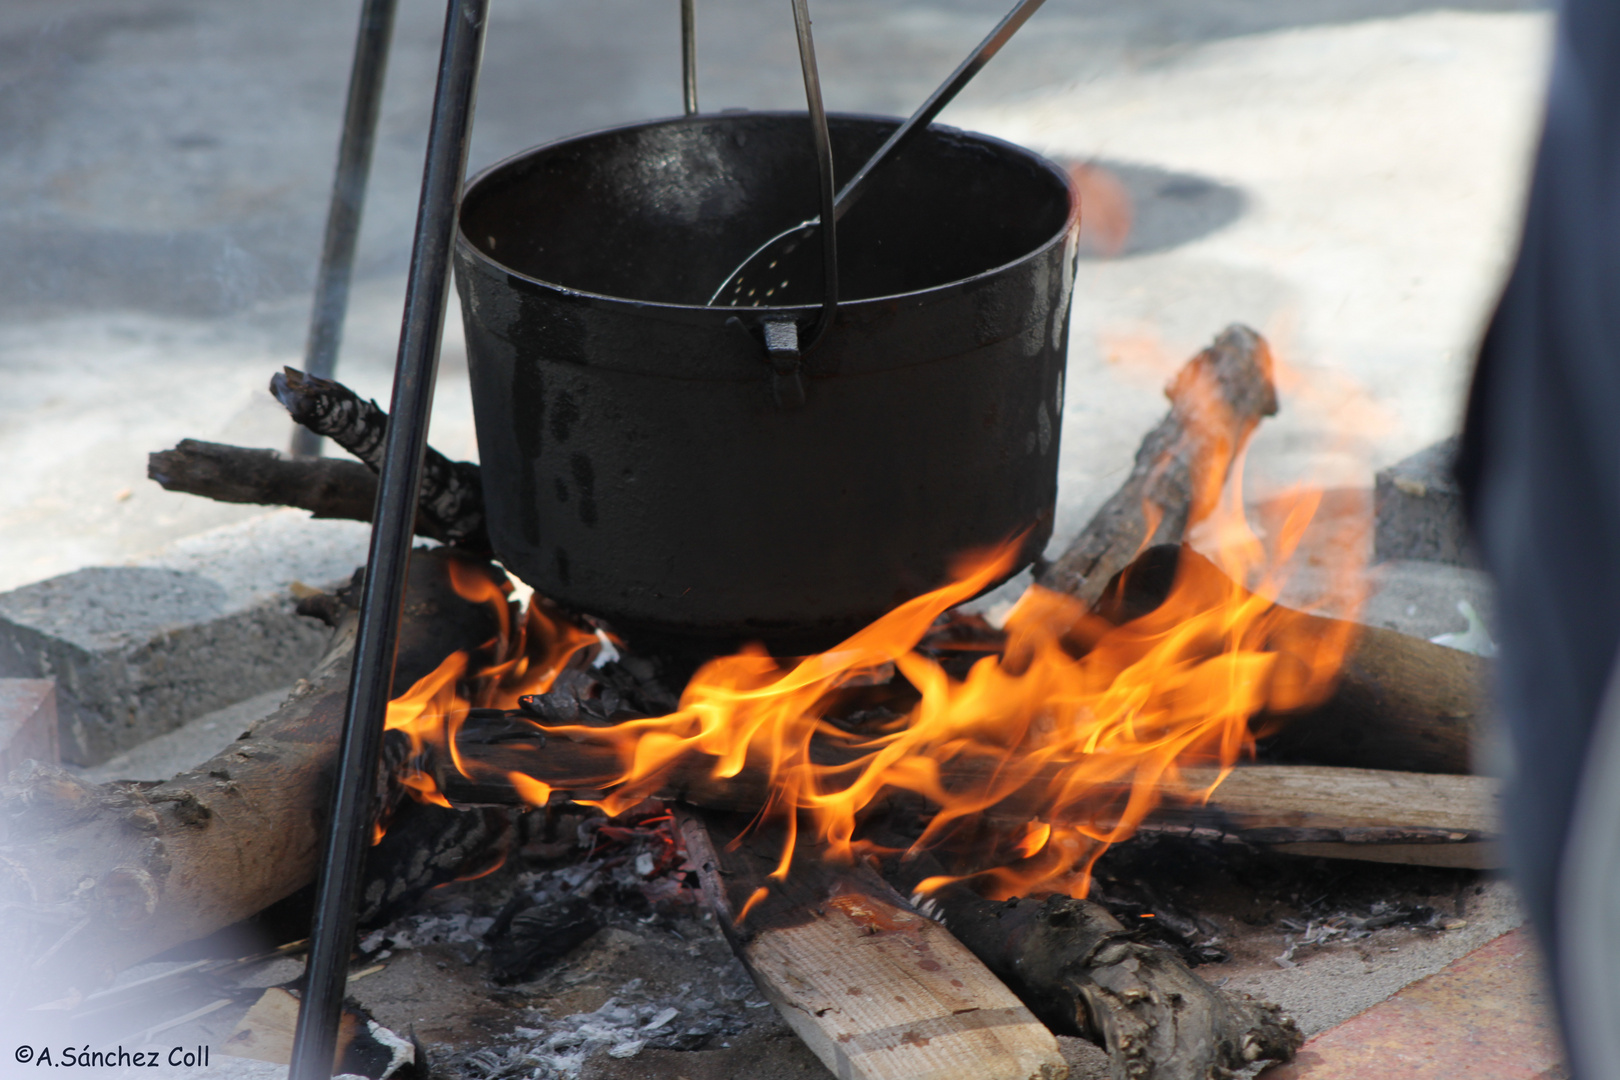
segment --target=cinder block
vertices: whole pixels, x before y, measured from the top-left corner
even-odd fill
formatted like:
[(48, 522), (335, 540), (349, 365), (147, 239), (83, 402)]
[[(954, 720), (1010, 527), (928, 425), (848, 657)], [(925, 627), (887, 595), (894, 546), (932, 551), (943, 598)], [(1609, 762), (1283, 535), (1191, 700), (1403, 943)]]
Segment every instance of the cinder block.
[(53, 681), (46, 679), (0, 679), (0, 783), (4, 783), (14, 769), (30, 759), (56, 765), (59, 760), (56, 700)]
[(325, 589), (348, 579), (364, 559), (368, 525), (312, 520), (302, 511), (279, 511), (183, 540), (131, 566), (87, 568), (0, 595), (0, 676), (56, 679), (61, 757), (72, 764), (92, 765), (209, 712), (296, 681), (316, 662), (330, 633), (321, 623), (295, 615), (294, 582)]
[(1374, 560), (1415, 559), (1464, 566), (1477, 566), (1464, 521), (1460, 489), (1451, 473), (1459, 439), (1452, 437), (1418, 452), (1375, 475)]

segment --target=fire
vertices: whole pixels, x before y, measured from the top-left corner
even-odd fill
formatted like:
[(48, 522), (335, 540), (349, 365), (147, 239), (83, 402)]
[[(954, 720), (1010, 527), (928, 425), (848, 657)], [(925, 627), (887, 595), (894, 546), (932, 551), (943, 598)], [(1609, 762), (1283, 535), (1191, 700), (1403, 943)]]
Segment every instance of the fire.
[[(677, 762), (704, 761), (717, 780), (761, 769), (771, 781), (760, 819), (782, 823), (787, 837), (773, 877), (786, 877), (802, 832), (834, 858), (855, 859), (871, 849), (859, 836), (863, 816), (898, 792), (920, 798), (935, 809), (915, 846), (945, 850), (971, 864), (924, 883), (924, 890), (965, 878), (992, 897), (1059, 891), (1083, 897), (1097, 856), (1136, 829), (1161, 799), (1206, 800), (1229, 771), (1254, 750), (1256, 718), (1297, 710), (1327, 697), (1350, 642), (1347, 623), (1329, 631), (1272, 602), (1319, 497), (1299, 492), (1280, 528), (1262, 542), (1244, 520), (1241, 482), (1221, 468), (1202, 470), (1210, 489), (1196, 493), (1198, 542), (1211, 554), (1181, 558), (1165, 597), (1133, 617), (1105, 617), (1067, 595), (1031, 586), (1006, 617), (1000, 649), (953, 650), (930, 637), (946, 614), (1012, 570), (1018, 540), (964, 559), (951, 583), (905, 603), (825, 653), (783, 661), (757, 645), (711, 661), (696, 671), (671, 714), (603, 726), (550, 727), (546, 734), (611, 746), (621, 769), (599, 806), (616, 814), (648, 796)], [(415, 750), (429, 743), (448, 749), (458, 770), (454, 735), (471, 707), (511, 708), (522, 694), (543, 692), (572, 656), (599, 643), (597, 635), (539, 612), (537, 602), (522, 623), (491, 646), (499, 661), (474, 673), (465, 655), (454, 657), (389, 707), (388, 727), (410, 735)], [(875, 684), (905, 689), (911, 703), (903, 715), (853, 725), (842, 723), (854, 694)], [(508, 609), (506, 592), (471, 573), (456, 583), (469, 596)], [(525, 800), (544, 806), (558, 781), (504, 775)], [(412, 783), (417, 798), (444, 801), (431, 780), (420, 774)]]
[[(384, 730), (402, 732), (409, 740), (411, 758), (419, 756), (430, 743), (447, 751), (460, 769), (455, 737), (471, 708), (514, 709), (521, 696), (548, 691), (565, 664), (576, 652), (599, 643), (598, 636), (547, 610), (542, 602), (531, 603), (521, 620), (515, 618), (510, 600), (513, 587), (509, 582), (498, 582), (453, 560), (448, 564), (452, 586), (462, 598), (490, 606), (497, 618), (498, 635), (481, 650), (494, 658), (492, 662), (471, 674), (472, 654), (457, 652), (388, 705)], [(451, 806), (428, 775), (409, 771), (401, 780), (407, 791), (419, 801)], [(527, 777), (512, 780), (525, 795), (542, 803), (550, 794), (545, 784)], [(373, 837), (373, 844), (384, 834), (380, 824)]]

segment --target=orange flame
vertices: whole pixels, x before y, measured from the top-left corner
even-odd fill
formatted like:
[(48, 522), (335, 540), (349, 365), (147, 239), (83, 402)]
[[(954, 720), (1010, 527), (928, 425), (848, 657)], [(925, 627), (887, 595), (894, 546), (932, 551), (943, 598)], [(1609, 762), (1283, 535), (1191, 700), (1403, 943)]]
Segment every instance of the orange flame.
[[(916, 843), (974, 855), (963, 876), (930, 878), (923, 891), (968, 876), (991, 897), (1055, 891), (1084, 896), (1093, 864), (1108, 845), (1129, 836), (1163, 797), (1203, 801), (1253, 747), (1255, 716), (1293, 711), (1326, 698), (1352, 640), (1349, 623), (1321, 623), (1272, 603), (1314, 507), (1313, 496), (1302, 494), (1265, 545), (1244, 520), (1239, 448), (1220, 447), (1222, 461), (1197, 471), (1198, 534), (1221, 574), (1196, 559), (1183, 559), (1166, 600), (1142, 616), (1116, 626), (1069, 596), (1031, 586), (1004, 620), (1005, 645), (960, 672), (924, 643), (939, 617), (1004, 577), (1014, 567), (1019, 539), (963, 559), (953, 582), (899, 606), (826, 653), (781, 661), (757, 645), (711, 661), (695, 672), (673, 714), (603, 727), (561, 726), (547, 733), (607, 744), (616, 751), (621, 771), (595, 805), (615, 815), (647, 796), (678, 761), (702, 758), (718, 780), (761, 769), (771, 780), (760, 818), (782, 823), (787, 837), (773, 879), (788, 875), (800, 831), (807, 831), (833, 858), (853, 859), (870, 847), (856, 836), (864, 813), (897, 791), (921, 797), (937, 809)], [(507, 658), (469, 679), (467, 657), (453, 658), (390, 707), (388, 726), (447, 748), (458, 770), (454, 734), (473, 705), (509, 707), (520, 693), (543, 692), (568, 658), (595, 638), (565, 622), (536, 619), (533, 606), (523, 628), (498, 651)], [(900, 718), (854, 732), (837, 724), (838, 706), (855, 689), (897, 677), (915, 691), (915, 704)], [(543, 806), (555, 785), (513, 773), (507, 777), (524, 799)], [(1013, 799), (1034, 811), (1022, 825), (996, 826), (986, 812)], [(1187, 765), (1216, 766), (1213, 780), (1194, 782), (1182, 771)], [(443, 800), (425, 777), (417, 796)], [(837, 748), (837, 765), (817, 749)]]
[[(458, 768), (462, 767), (454, 739), (472, 708), (514, 708), (522, 695), (549, 691), (559, 671), (576, 652), (599, 641), (596, 635), (561, 617), (550, 617), (538, 600), (530, 604), (521, 622), (515, 619), (509, 599), (513, 587), (453, 560), (448, 563), (451, 584), (461, 598), (490, 606), (497, 618), (498, 635), (479, 649), (493, 660), (469, 677), (473, 655), (457, 651), (388, 705), (384, 730), (402, 732), (410, 739), (410, 756), (416, 759), (430, 744), (448, 755)], [(428, 774), (408, 770), (400, 780), (411, 798), (446, 807), (451, 805)], [(541, 782), (525, 776), (519, 790), (542, 801), (550, 793)], [(373, 845), (385, 835), (386, 823), (374, 827)]]

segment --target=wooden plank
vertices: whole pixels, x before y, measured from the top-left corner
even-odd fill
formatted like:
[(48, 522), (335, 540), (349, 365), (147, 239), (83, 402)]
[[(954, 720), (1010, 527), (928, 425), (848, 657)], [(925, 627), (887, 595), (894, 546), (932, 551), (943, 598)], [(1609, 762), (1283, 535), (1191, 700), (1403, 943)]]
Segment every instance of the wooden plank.
[(1061, 1080), (1068, 1072), (1054, 1037), (994, 974), (940, 925), (917, 912), (868, 868), (831, 866), (810, 856), (796, 859), (788, 881), (771, 884), (765, 900), (748, 903), (774, 866), (781, 837), (751, 833), (736, 843), (740, 822), (697, 811), (682, 811), (680, 821), (689, 856), (699, 868), (704, 890), (733, 946), (761, 990), (810, 1049), (840, 1080)]
[[(1209, 804), (1245, 831), (1266, 828), (1319, 828), (1341, 830), (1361, 828), (1428, 829), (1457, 834), (1497, 834), (1500, 830), (1500, 781), (1490, 777), (1399, 772), (1385, 770), (1318, 766), (1253, 765), (1235, 769), (1215, 791)], [(1184, 774), (1189, 784), (1201, 786), (1213, 781), (1214, 770), (1189, 768)], [(1163, 813), (1168, 817), (1178, 811), (1168, 806)]]
[(1498, 842), (1482, 841), (1451, 844), (1354, 844), (1305, 842), (1268, 845), (1268, 849), (1277, 853), (1306, 857), (1319, 857), (1391, 864), (1428, 866), (1461, 869), (1502, 869), (1508, 866), (1505, 846)]

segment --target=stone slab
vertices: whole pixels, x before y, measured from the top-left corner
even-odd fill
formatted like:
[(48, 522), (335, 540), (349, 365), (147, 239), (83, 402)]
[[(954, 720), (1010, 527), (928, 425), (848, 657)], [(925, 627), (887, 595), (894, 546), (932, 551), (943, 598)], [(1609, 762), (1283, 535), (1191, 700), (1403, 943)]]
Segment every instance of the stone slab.
[(1451, 1080), (1553, 1080), (1566, 1076), (1559, 1037), (1540, 962), (1527, 930), (1512, 930), (1357, 1016), (1308, 1040), (1295, 1063), (1262, 1072), (1263, 1080)]
[(295, 588), (328, 588), (347, 580), (364, 558), (368, 525), (314, 520), (301, 511), (284, 510), (189, 537), (125, 566), (87, 568), (0, 594), (0, 676), (53, 678), (57, 681), (61, 757), (71, 764), (92, 765), (214, 710), (294, 682), (308, 671), (322, 651), (329, 632), (321, 623), (295, 615)]
[(55, 683), (48, 679), (14, 679), (0, 678), (0, 783), (25, 761), (30, 759), (55, 764), (59, 759)]
[(1374, 560), (1413, 559), (1467, 566), (1478, 565), (1467, 534), (1460, 488), (1451, 472), (1457, 451), (1458, 438), (1454, 436), (1429, 446), (1375, 474), (1375, 515)]

